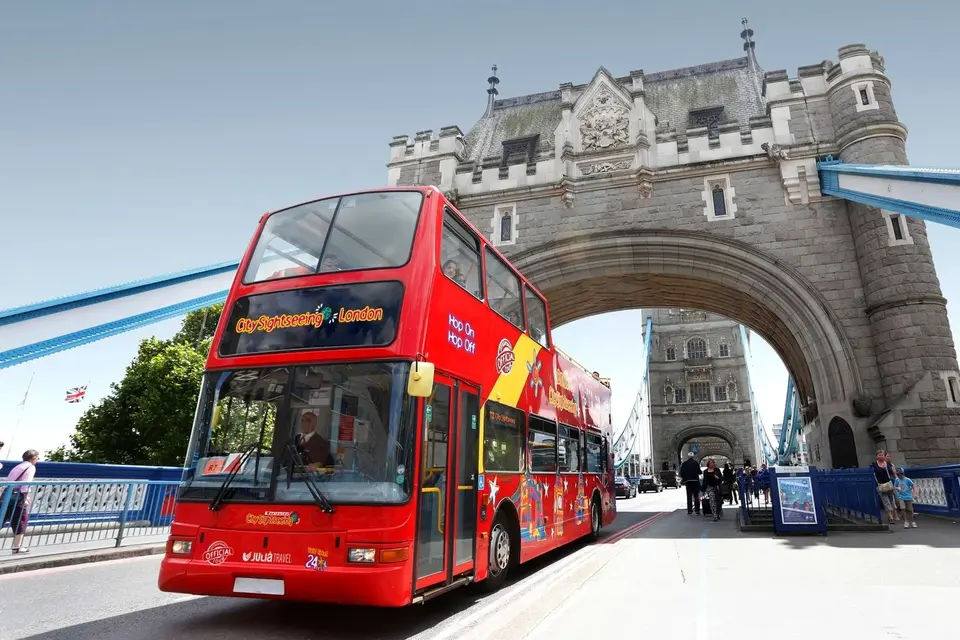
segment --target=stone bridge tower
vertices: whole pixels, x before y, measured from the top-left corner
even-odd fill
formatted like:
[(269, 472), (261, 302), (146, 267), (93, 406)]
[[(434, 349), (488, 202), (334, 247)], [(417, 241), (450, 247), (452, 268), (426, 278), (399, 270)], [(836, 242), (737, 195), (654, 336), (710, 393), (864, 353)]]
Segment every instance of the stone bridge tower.
[(722, 454), (739, 466), (747, 459), (753, 464), (759, 464), (755, 446), (753, 415), (746, 366), (745, 351), (738, 324), (720, 316), (703, 311), (686, 309), (654, 309), (644, 313), (654, 318), (649, 380), (651, 439), (655, 468), (676, 464), (684, 445), (696, 444), (698, 457), (711, 454)]
[(486, 112), (465, 136), (457, 126), (393, 138), (387, 175), (389, 185), (434, 184), (547, 295), (554, 325), (596, 313), (637, 307), (699, 309), (726, 316), (759, 332), (781, 355), (801, 394), (811, 463), (827, 467), (868, 463), (878, 445), (894, 451), (896, 461), (915, 464), (960, 460), (960, 408), (948, 392), (948, 381), (960, 378), (945, 306), (930, 253), (925, 222), (820, 195), (816, 161), (827, 155), (862, 163), (904, 163), (905, 127), (897, 120), (882, 57), (859, 44), (840, 48), (837, 60), (800, 67), (794, 78), (785, 71), (760, 71), (748, 29), (743, 30), (745, 57), (653, 73), (636, 70), (620, 76), (602, 67), (584, 84), (565, 83), (541, 93), (498, 100), (497, 75), (491, 75)]

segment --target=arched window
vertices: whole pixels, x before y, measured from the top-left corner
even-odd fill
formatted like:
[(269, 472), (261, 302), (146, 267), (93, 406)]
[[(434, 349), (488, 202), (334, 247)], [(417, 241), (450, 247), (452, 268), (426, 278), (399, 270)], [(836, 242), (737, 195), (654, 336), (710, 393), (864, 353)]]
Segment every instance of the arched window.
[(500, 242), (510, 242), (512, 239), (512, 215), (509, 213), (504, 213), (500, 221)]
[(712, 194), (714, 209), (714, 217), (721, 217), (726, 215), (726, 207), (724, 190), (719, 184), (715, 184), (712, 190)]
[(675, 347), (669, 345), (666, 350), (666, 361), (676, 361), (676, 354)]
[(687, 359), (705, 359), (707, 356), (706, 342), (701, 338), (691, 338), (687, 344)]

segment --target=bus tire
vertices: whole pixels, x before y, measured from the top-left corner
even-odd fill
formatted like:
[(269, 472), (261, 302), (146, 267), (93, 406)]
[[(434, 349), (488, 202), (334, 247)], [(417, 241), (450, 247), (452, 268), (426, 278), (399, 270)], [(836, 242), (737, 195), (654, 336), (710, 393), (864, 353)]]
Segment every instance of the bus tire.
[(591, 503), (591, 531), (589, 536), (592, 541), (596, 541), (599, 537), (600, 531), (602, 527), (602, 510), (599, 501), (595, 496)]
[(501, 510), (497, 515), (491, 530), (488, 563), (488, 575), (483, 584), (488, 591), (495, 591), (504, 585), (519, 553), (519, 537), (517, 533), (515, 524), (505, 511)]

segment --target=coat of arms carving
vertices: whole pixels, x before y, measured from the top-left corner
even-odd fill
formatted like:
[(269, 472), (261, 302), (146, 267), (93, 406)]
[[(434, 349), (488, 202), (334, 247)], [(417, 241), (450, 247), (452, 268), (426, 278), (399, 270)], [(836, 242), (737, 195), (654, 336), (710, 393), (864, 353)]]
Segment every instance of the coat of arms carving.
[(584, 150), (601, 150), (626, 145), (629, 140), (629, 123), (628, 110), (608, 88), (602, 86), (595, 96), (591, 105), (581, 116), (580, 133)]

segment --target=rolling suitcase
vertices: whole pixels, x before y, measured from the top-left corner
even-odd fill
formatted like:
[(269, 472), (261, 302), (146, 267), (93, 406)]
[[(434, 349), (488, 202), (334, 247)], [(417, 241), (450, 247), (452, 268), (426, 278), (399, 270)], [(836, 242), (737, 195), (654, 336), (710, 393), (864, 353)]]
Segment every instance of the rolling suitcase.
[(701, 497), (701, 513), (705, 516), (712, 515), (710, 498), (707, 496)]

